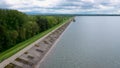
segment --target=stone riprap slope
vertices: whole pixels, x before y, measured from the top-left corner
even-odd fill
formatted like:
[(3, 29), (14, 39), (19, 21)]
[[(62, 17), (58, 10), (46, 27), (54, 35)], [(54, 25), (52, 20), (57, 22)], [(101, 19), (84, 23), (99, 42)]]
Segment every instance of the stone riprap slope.
[(17, 58), (5, 67), (6, 68), (34, 68), (37, 63), (41, 61), (41, 60), (50, 49), (52, 46), (63, 32), (69, 24), (70, 24), (71, 20), (69, 22), (63, 25), (59, 28), (57, 29), (53, 32), (47, 36), (42, 40), (40, 41), (27, 51), (25, 52), (23, 53), (25, 54), (23, 54)]

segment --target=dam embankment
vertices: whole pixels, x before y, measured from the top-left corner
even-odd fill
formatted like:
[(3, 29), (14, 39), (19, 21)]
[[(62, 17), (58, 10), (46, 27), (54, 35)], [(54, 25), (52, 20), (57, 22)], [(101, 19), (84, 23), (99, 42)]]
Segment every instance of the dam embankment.
[(0, 64), (1, 66), (2, 64), (1, 68), (11, 68), (9, 67), (14, 68), (34, 68), (38, 63), (39, 62), (41, 61), (46, 54), (48, 51), (49, 53), (49, 51), (56, 41), (58, 39), (59, 39), (60, 36), (71, 22), (72, 20), (73, 22), (73, 18), (71, 19), (54, 30), (46, 35), (42, 38), (33, 43), (24, 49), (19, 52), (13, 56), (9, 58), (1, 63)]

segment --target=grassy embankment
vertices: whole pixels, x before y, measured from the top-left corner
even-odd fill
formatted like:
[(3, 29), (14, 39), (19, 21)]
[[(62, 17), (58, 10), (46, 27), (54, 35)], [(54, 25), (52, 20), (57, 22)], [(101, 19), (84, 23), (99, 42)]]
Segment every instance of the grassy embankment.
[(70, 20), (66, 20), (61, 23), (43, 32), (25, 41), (20, 43), (9, 49), (1, 53), (0, 54), (0, 62), (1, 62), (10, 57), (22, 49), (26, 47), (32, 43), (39, 39), (47, 34), (61, 25), (64, 24)]

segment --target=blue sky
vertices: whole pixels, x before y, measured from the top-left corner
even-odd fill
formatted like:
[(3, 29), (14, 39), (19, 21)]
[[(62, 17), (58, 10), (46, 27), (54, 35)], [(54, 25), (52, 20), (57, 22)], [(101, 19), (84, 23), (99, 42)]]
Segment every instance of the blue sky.
[(14, 9), (18, 10), (22, 12), (29, 13), (40, 13), (38, 14), (42, 13), (42, 14), (46, 13), (61, 14), (120, 14), (120, 0), (0, 0), (0, 8), (3, 8)]

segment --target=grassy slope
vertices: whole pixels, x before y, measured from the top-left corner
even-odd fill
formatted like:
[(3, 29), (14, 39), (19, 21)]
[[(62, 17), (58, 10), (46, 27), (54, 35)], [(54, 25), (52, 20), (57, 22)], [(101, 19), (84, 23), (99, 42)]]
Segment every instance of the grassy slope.
[(25, 41), (20, 43), (9, 49), (1, 53), (0, 54), (0, 62), (1, 62), (6, 59), (10, 57), (22, 49), (34, 42), (47, 34), (61, 25), (68, 21), (69, 20), (66, 20), (61, 23), (43, 32)]

